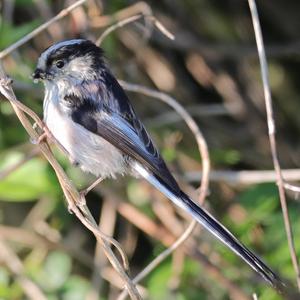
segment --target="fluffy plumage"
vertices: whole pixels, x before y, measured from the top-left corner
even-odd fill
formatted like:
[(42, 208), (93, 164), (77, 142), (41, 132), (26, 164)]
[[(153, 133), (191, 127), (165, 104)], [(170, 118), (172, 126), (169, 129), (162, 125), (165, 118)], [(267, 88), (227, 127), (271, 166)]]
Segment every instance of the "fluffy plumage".
[(88, 40), (70, 40), (55, 44), (44, 51), (40, 56), (36, 70), (33, 76), (36, 80), (43, 79), (45, 84), (44, 119), (49, 129), (55, 137), (65, 148), (72, 160), (76, 161), (83, 170), (102, 177), (113, 177), (117, 174), (131, 173), (138, 174), (146, 179), (177, 205), (186, 211), (246, 262), (272, 285), (278, 289), (282, 289), (282, 283), (275, 273), (241, 243), (222, 225), (207, 212), (192, 201), (179, 187), (176, 181), (169, 171), (165, 163), (146, 130), (134, 111), (125, 93), (107, 67), (103, 58), (103, 51)]

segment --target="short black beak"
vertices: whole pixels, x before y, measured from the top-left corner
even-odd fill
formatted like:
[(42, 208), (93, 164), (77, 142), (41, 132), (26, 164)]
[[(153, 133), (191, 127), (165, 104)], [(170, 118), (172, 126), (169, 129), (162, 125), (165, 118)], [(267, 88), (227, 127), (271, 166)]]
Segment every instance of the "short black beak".
[(45, 78), (45, 74), (41, 69), (37, 68), (32, 75), (33, 80), (34, 79), (38, 79), (36, 80), (40, 79), (44, 79)]

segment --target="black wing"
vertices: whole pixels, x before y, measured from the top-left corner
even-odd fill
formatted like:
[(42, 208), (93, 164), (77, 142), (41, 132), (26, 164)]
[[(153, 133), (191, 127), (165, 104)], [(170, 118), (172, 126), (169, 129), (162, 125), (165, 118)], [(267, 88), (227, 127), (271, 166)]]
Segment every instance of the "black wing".
[[(73, 112), (71, 116), (73, 121), (81, 125), (90, 131), (102, 137), (116, 147), (123, 153), (134, 159), (152, 171), (155, 176), (160, 178), (164, 182), (177, 194), (180, 190), (177, 183), (171, 174), (162, 158), (146, 130), (134, 111), (125, 92), (114, 77), (107, 73), (105, 77), (105, 81), (101, 83), (99, 81), (98, 95), (92, 97), (90, 90), (94, 90), (95, 82), (90, 83), (93, 87), (92, 89), (88, 87), (89, 83), (85, 82), (84, 87), (85, 91), (90, 91), (82, 94), (90, 96), (83, 101), (79, 102), (76, 96), (72, 94), (65, 97), (69, 101), (77, 104), (74, 108)], [(96, 103), (94, 99), (98, 99)]]

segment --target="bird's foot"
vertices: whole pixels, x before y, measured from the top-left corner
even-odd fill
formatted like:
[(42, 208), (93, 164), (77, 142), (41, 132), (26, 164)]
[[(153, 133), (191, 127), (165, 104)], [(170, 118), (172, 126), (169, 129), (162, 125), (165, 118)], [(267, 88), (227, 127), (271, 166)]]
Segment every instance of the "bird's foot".
[(82, 207), (86, 205), (86, 198), (85, 198), (88, 193), (100, 183), (103, 179), (102, 177), (98, 178), (91, 184), (91, 185), (84, 189), (79, 192), (80, 197), (80, 201), (78, 203), (79, 206)]
[[(52, 134), (46, 125), (46, 124), (43, 123), (43, 127), (41, 129), (42, 133), (40, 135), (37, 139), (31, 139), (31, 143), (38, 145), (42, 143), (42, 142), (46, 142), (48, 140), (53, 141), (54, 138)], [(33, 129), (37, 129), (38, 126), (36, 122), (35, 124), (34, 122)]]

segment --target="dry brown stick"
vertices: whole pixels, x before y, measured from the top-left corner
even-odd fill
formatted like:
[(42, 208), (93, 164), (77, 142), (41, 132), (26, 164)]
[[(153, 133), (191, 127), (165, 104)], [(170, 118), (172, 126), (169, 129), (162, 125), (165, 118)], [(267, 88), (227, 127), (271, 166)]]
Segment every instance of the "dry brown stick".
[(24, 292), (28, 299), (35, 300), (47, 300), (47, 298), (40, 289), (34, 282), (24, 275), (24, 267), (20, 259), (15, 253), (4, 241), (0, 239), (0, 262), (5, 264), (8, 268), (15, 276), (17, 281), (23, 289)]
[(108, 15), (96, 16), (95, 17), (91, 19), (90, 25), (97, 28), (109, 26), (115, 22), (118, 22), (122, 20), (127, 19), (135, 15), (140, 14), (144, 15), (145, 16), (151, 16), (153, 15), (151, 7), (145, 2), (144, 1), (140, 1), (117, 12), (112, 15)]
[(139, 19), (143, 17), (143, 15), (135, 15), (130, 17), (129, 17), (126, 19), (122, 20), (111, 26), (106, 29), (96, 41), (95, 44), (97, 45), (101, 45), (103, 41), (109, 34), (117, 29), (122, 27), (130, 23), (134, 22)]
[[(197, 142), (200, 153), (202, 160), (202, 169), (203, 175), (200, 187), (199, 202), (201, 204), (203, 204), (208, 191), (210, 164), (208, 149), (205, 139), (196, 123), (190, 115), (175, 99), (164, 93), (149, 89), (143, 86), (130, 84), (122, 81), (121, 83), (125, 89), (150, 96), (160, 100), (166, 103), (174, 109), (183, 119), (194, 135)], [(181, 245), (182, 245), (186, 240), (192, 233), (197, 224), (197, 223), (194, 219), (183, 233), (169, 248), (164, 251), (158, 256), (132, 280), (135, 283), (137, 283), (150, 273), (153, 270), (166, 258)], [(126, 298), (126, 291), (123, 291), (118, 298), (120, 300)]]
[(149, 32), (146, 36), (146, 39), (150, 37), (152, 30), (152, 24), (164, 35), (173, 41), (175, 39), (174, 35), (168, 30), (166, 28), (153, 14), (151, 7), (145, 2), (141, 1), (119, 11), (112, 15), (106, 16), (102, 16), (94, 18), (91, 22), (91, 26), (96, 27), (102, 27), (107, 26), (116, 21), (116, 23), (108, 28), (100, 37), (96, 42), (97, 45), (100, 45), (105, 37), (110, 33), (116, 29), (122, 27), (127, 24), (133, 22), (142, 17), (144, 18), (146, 24), (146, 28), (150, 28)]
[(4, 58), (6, 56), (36, 36), (41, 32), (45, 30), (52, 24), (58, 21), (63, 18), (71, 12), (71, 11), (85, 3), (88, 0), (80, 0), (62, 10), (54, 17), (48, 21), (44, 23), (22, 38), (16, 42), (0, 52), (0, 59)]
[[(120, 263), (110, 248), (110, 244), (115, 245), (122, 257), (125, 269), (128, 265), (126, 256), (118, 242), (104, 234), (99, 230), (87, 207), (85, 206), (77, 206), (81, 201), (80, 195), (64, 172), (62, 168), (53, 155), (50, 148), (46, 142), (41, 142), (39, 145), (40, 149), (55, 171), (68, 203), (70, 209), (88, 229), (92, 231), (95, 236), (102, 244), (104, 251), (113, 267), (114, 267), (125, 283), (127, 289), (132, 299), (140, 299), (140, 296), (134, 284), (133, 284)], [(1, 64), (0, 62), (0, 91), (9, 101), (23, 126), (33, 140), (38, 140), (39, 137), (37, 133), (33, 128), (30, 122), (24, 113), (25, 112), (32, 117), (39, 126), (43, 129), (43, 123), (34, 112), (17, 100), (11, 86), (11, 80), (6, 76)]]
[(267, 116), (268, 132), (270, 145), (274, 168), (276, 173), (278, 187), (283, 216), (289, 249), (291, 257), (294, 270), (295, 270), (298, 289), (300, 290), (300, 271), (293, 238), (292, 227), (290, 221), (286, 199), (284, 187), (284, 183), (280, 165), (278, 157), (276, 141), (276, 129), (275, 125), (273, 109), (272, 104), (272, 99), (271, 95), (269, 82), (268, 67), (265, 52), (263, 39), (261, 29), (259, 18), (256, 5), (255, 0), (248, 0), (249, 5), (251, 13), (252, 19), (255, 35), (257, 45), (261, 71)]
[[(103, 254), (101, 245), (97, 242), (96, 244), (94, 258), (94, 266), (93, 273), (91, 277), (91, 289), (89, 293), (86, 298), (86, 300), (91, 300), (99, 298), (99, 294), (102, 286), (102, 281), (101, 274), (104, 268), (107, 264), (107, 260)], [(101, 214), (99, 218), (99, 228), (108, 235), (113, 236), (115, 228), (117, 215), (116, 211), (115, 204), (108, 199), (104, 199), (103, 204), (101, 210)]]

